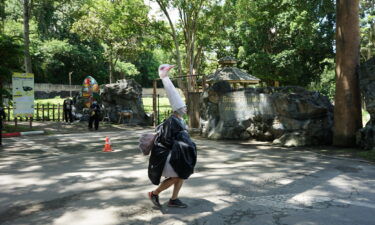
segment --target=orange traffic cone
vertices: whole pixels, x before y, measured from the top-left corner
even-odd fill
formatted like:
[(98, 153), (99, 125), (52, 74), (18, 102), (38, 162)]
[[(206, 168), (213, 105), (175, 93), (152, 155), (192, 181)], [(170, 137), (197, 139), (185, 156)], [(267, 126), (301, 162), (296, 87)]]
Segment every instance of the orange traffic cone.
[(113, 151), (111, 145), (111, 143), (109, 137), (106, 137), (105, 140), (105, 145), (103, 151), (104, 152), (109, 152)]

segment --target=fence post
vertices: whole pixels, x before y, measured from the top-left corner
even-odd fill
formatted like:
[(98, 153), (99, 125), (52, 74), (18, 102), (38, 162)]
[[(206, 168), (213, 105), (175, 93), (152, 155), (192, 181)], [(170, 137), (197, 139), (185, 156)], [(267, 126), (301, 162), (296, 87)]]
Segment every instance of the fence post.
[(14, 117), (15, 127), (17, 127), (17, 117)]
[(45, 117), (44, 112), (45, 108), (43, 103), (42, 106), (42, 121), (45, 121)]
[(153, 124), (155, 128), (157, 124), (156, 125), (157, 121), (157, 115), (156, 100), (156, 92), (157, 84), (157, 80), (155, 80), (157, 79), (153, 80), (153, 113), (154, 115)]
[(51, 120), (50, 119), (50, 105), (51, 104), (47, 103), (47, 121)]
[(58, 106), (58, 112), (57, 121), (60, 121), (60, 104), (59, 102), (57, 108)]
[(159, 112), (160, 114), (160, 109), (159, 104), (160, 106), (159, 101), (159, 93), (157, 96), (157, 116), (158, 124), (160, 124), (160, 119)]
[(52, 120), (55, 121), (55, 106), (53, 103), (52, 108)]
[(29, 125), (31, 129), (32, 127), (32, 125), (33, 117), (30, 117), (30, 124)]
[(37, 103), (36, 110), (36, 120), (39, 121), (39, 103)]

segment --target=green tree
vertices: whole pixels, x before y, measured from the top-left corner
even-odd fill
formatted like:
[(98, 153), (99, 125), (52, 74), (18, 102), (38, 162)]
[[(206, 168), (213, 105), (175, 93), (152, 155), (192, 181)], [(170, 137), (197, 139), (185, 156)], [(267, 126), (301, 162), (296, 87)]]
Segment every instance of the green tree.
[(83, 39), (90, 40), (97, 40), (104, 48), (105, 52), (104, 56), (108, 62), (109, 68), (109, 82), (113, 83), (113, 72), (117, 62), (119, 61), (127, 61), (138, 54), (142, 47), (142, 42), (149, 23), (148, 16), (147, 18), (148, 9), (141, 0), (108, 1), (106, 0), (92, 0), (82, 8), (82, 17), (73, 24), (73, 31), (80, 35)]
[(21, 42), (12, 37), (8, 36), (4, 34), (0, 34), (0, 104), (3, 103), (2, 99), (3, 95), (9, 95), (3, 88), (3, 83), (9, 82), (13, 71), (21, 71), (23, 51), (22, 50), (22, 46), (17, 43)]
[(361, 0), (360, 3), (360, 23), (361, 45), (361, 49), (360, 51), (361, 55), (361, 61), (366, 61), (375, 56), (375, 0)]
[(235, 38), (233, 52), (242, 62), (240, 66), (264, 81), (272, 81), (276, 80), (285, 85), (297, 85), (306, 86), (312, 81), (317, 80), (324, 69), (325, 64), (321, 63), (324, 59), (333, 57), (333, 43), (334, 5), (331, 0), (317, 0), (309, 1), (287, 0), (264, 0), (256, 1), (238, 0), (235, 4), (237, 15), (235, 27), (232, 26), (227, 29), (233, 28), (231, 36)]

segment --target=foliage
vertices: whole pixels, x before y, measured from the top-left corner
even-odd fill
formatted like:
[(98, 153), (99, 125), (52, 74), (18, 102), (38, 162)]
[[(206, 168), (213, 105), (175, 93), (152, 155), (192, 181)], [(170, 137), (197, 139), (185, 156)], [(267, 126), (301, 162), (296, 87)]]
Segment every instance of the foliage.
[(333, 59), (327, 59), (323, 61), (325, 65), (323, 73), (320, 75), (320, 79), (318, 81), (314, 82), (313, 82), (309, 85), (309, 89), (317, 91), (326, 96), (332, 101), (333, 101), (335, 93), (335, 64)]
[(375, 56), (375, 1), (373, 0), (361, 0), (361, 8), (360, 6), (361, 11), (360, 15), (361, 19), (361, 51), (360, 49), (361, 55), (361, 61), (364, 62)]
[(125, 63), (127, 62), (118, 61), (115, 67), (115, 71), (119, 73), (120, 74), (120, 78), (124, 79), (126, 78), (130, 78), (135, 76), (139, 74), (139, 72), (135, 66), (135, 65), (131, 63)]
[[(281, 85), (293, 84), (314, 87), (331, 96), (333, 84), (331, 65), (334, 54), (334, 28), (335, 12), (333, 0), (313, 0), (309, 1), (289, 0), (151, 0), (165, 6), (167, 13), (177, 12), (178, 20), (168, 21), (148, 15), (149, 9), (142, 0), (124, 0), (120, 1), (98, 0), (33, 0), (30, 25), (31, 52), (33, 71), (37, 82), (68, 83), (68, 74), (73, 71), (72, 78), (74, 84), (81, 84), (84, 77), (91, 75), (100, 83), (108, 83), (108, 74), (112, 74), (114, 79), (130, 76), (146, 87), (151, 87), (153, 79), (157, 78), (157, 67), (162, 63), (177, 63), (181, 60), (182, 73), (186, 75), (190, 71), (200, 74), (212, 73), (217, 68), (217, 59), (227, 55), (234, 56), (240, 60), (239, 67), (260, 78), (265, 81), (281, 80)], [(19, 56), (22, 40), (22, 1), (16, 0), (0, 1), (0, 18), (4, 25), (0, 30), (20, 48), (5, 47), (9, 52), (18, 49), (18, 53), (13, 54), (18, 64), (7, 70), (22, 70), (23, 59)], [(363, 61), (374, 55), (374, 27), (375, 7), (374, 0), (361, 0), (361, 60)], [(178, 74), (177, 68), (172, 74)]]
[(234, 32), (238, 34), (237, 40), (233, 52), (242, 62), (241, 66), (252, 74), (266, 81), (278, 80), (283, 85), (296, 85), (307, 86), (310, 82), (318, 79), (324, 68), (324, 64), (320, 63), (323, 59), (333, 57), (333, 42), (334, 6), (331, 0), (326, 0), (320, 1), (315, 0), (306, 2), (294, 0), (272, 0), (252, 1), (238, 0), (236, 6), (238, 17)]
[(11, 78), (12, 71), (19, 71), (21, 70), (22, 60), (22, 48), (19, 44), (19, 43), (16, 39), (16, 38), (11, 37), (4, 34), (0, 34), (0, 73), (2, 78), (4, 78), (9, 81), (10, 76)]
[(7, 89), (2, 88), (3, 83), (9, 83), (11, 78), (12, 72), (21, 70), (22, 60), (22, 49), (17, 40), (9, 36), (0, 33), (0, 105), (2, 105), (3, 101), (2, 97), (7, 95), (9, 99), (11, 94)]
[(105, 51), (104, 56), (109, 64), (110, 82), (112, 82), (112, 72), (115, 67), (118, 60), (125, 61), (132, 59), (142, 48), (142, 39), (148, 24), (148, 20), (147, 16), (148, 10), (141, 0), (108, 1), (106, 0), (91, 0), (81, 9), (82, 17), (74, 23), (72, 29), (75, 33), (79, 34), (83, 39), (90, 40), (96, 40), (104, 47)]

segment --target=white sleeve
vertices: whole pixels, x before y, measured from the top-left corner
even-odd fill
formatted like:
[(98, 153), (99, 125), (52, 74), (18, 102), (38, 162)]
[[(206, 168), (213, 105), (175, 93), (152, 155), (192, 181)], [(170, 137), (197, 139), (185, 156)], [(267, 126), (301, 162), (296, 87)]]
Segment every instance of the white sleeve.
[(178, 92), (169, 78), (170, 77), (166, 77), (161, 79), (165, 90), (171, 106), (173, 110), (174, 111), (175, 111), (186, 106)]

